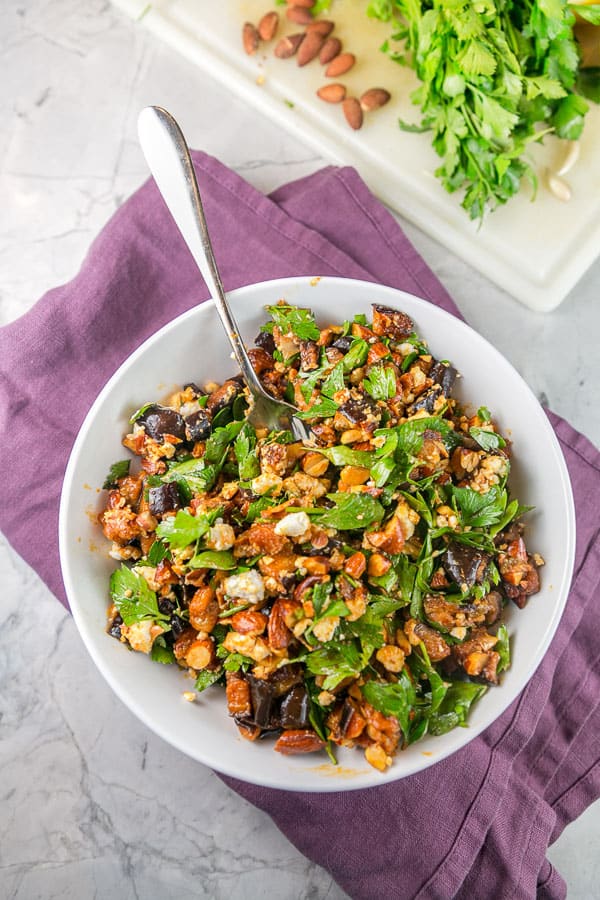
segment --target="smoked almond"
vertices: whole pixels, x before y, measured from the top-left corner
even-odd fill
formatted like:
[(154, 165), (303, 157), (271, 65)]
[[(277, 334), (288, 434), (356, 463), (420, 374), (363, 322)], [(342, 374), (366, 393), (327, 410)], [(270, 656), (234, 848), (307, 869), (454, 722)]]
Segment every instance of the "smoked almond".
[(340, 54), (342, 46), (340, 40), (335, 37), (328, 37), (325, 41), (319, 53), (319, 61), (322, 65), (326, 65), (331, 62), (334, 58)]
[(291, 58), (297, 52), (305, 37), (304, 33), (296, 33), (282, 38), (275, 47), (274, 54), (277, 58), (284, 59)]
[(277, 31), (279, 23), (279, 17), (276, 11), (266, 12), (259, 21), (257, 29), (260, 37), (263, 41), (271, 41), (274, 37)]
[(344, 52), (335, 57), (328, 65), (325, 71), (325, 75), (328, 77), (338, 77), (346, 73), (355, 65), (356, 59), (352, 53)]
[(343, 111), (347, 122), (353, 130), (358, 130), (362, 127), (363, 121), (363, 112), (360, 103), (356, 97), (348, 97), (343, 102)]
[(318, 56), (323, 44), (323, 37), (315, 32), (307, 33), (298, 50), (297, 57), (297, 62), (298, 66), (304, 66), (310, 62)]
[(311, 13), (309, 9), (299, 5), (288, 6), (286, 13), (286, 16), (288, 20), (296, 24), (307, 25), (313, 21)]
[[(339, 83), (331, 83), (323, 86), (316, 92), (318, 97), (328, 103), (340, 103), (345, 99), (346, 93), (346, 89), (344, 85)], [(323, 471), (325, 471), (328, 465), (328, 461), (319, 454), (315, 454), (315, 456), (320, 456), (320, 460), (325, 460), (325, 463), (322, 463), (323, 467)]]
[(307, 33), (315, 31), (322, 35), (324, 37), (328, 37), (334, 28), (334, 22), (327, 20), (320, 19), (309, 22), (306, 29)]
[(242, 41), (245, 52), (249, 55), (253, 55), (257, 50), (259, 45), (260, 39), (259, 33), (256, 27), (251, 22), (247, 22), (243, 25), (242, 34)]
[(306, 729), (290, 729), (283, 732), (274, 745), (275, 750), (286, 755), (315, 752), (324, 748), (325, 743), (314, 731)]
[(390, 101), (391, 96), (389, 92), (382, 88), (371, 88), (362, 94), (360, 98), (360, 104), (364, 112), (373, 111), (380, 108)]

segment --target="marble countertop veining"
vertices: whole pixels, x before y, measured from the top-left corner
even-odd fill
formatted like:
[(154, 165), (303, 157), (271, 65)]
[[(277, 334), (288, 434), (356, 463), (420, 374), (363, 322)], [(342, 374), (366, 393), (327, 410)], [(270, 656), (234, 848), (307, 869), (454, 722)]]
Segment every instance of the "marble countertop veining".
[[(128, 898), (213, 898), (342, 900), (345, 895), (327, 873), (301, 856), (264, 815), (234, 795), (211, 771), (180, 754), (149, 732), (114, 696), (89, 659), (72, 620), (36, 576), (0, 538), (0, 566), (3, 601), (0, 610), (0, 772), (0, 900)], [(16, 319), (50, 288), (74, 276), (93, 238), (122, 201), (143, 182), (147, 173), (134, 133), (137, 113), (146, 104), (159, 103), (181, 120), (191, 144), (219, 157), (264, 192), (319, 168), (325, 161), (287, 135), (100, 0), (6, 0), (0, 7), (0, 209), (0, 325)], [(600, 420), (597, 410), (600, 261), (593, 266), (557, 311), (545, 316), (527, 310), (422, 233), (403, 222), (411, 239), (449, 290), (470, 323), (492, 341), (518, 368), (538, 396), (599, 444)], [(573, 900), (597, 896), (600, 879), (600, 807), (597, 803), (564, 833), (549, 854), (565, 877)]]

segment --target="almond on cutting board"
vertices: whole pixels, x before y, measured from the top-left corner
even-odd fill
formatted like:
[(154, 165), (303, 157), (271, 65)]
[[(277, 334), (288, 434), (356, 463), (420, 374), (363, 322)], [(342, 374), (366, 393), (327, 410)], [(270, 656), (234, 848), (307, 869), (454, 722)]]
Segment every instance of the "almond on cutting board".
[(324, 37), (328, 37), (334, 29), (334, 22), (327, 20), (322, 20), (320, 19), (312, 21), (307, 25), (306, 30), (308, 32), (316, 31)]
[(362, 94), (360, 98), (360, 104), (364, 112), (373, 111), (382, 107), (390, 100), (391, 94), (386, 90), (382, 88), (371, 88)]
[(344, 52), (335, 57), (328, 65), (325, 71), (325, 76), (336, 78), (346, 73), (354, 66), (356, 59), (352, 53)]
[(270, 41), (274, 38), (278, 28), (279, 22), (279, 17), (277, 12), (272, 11), (264, 14), (260, 20), (257, 27), (258, 33), (260, 37), (263, 41)]
[(286, 16), (288, 20), (296, 24), (307, 25), (312, 22), (312, 15), (309, 9), (299, 5), (295, 5), (293, 6), (288, 6), (286, 12)]
[(326, 65), (341, 53), (342, 45), (340, 40), (335, 37), (328, 37), (325, 41), (319, 53), (319, 61), (322, 65)]
[(348, 97), (343, 102), (343, 112), (347, 122), (353, 130), (358, 130), (362, 127), (363, 121), (363, 112), (359, 100), (354, 97)]
[(328, 103), (340, 103), (346, 98), (346, 89), (344, 85), (339, 83), (331, 83), (323, 86), (316, 92), (318, 97)]
[(282, 38), (275, 47), (274, 54), (277, 58), (284, 59), (290, 58), (296, 54), (305, 37), (305, 33), (296, 33)]
[(259, 45), (260, 39), (259, 33), (256, 27), (251, 22), (247, 22), (243, 25), (242, 34), (242, 41), (245, 52), (249, 55), (253, 55), (257, 50)]
[(297, 57), (297, 63), (300, 67), (306, 65), (318, 56), (323, 45), (324, 38), (316, 32), (307, 32), (298, 50)]

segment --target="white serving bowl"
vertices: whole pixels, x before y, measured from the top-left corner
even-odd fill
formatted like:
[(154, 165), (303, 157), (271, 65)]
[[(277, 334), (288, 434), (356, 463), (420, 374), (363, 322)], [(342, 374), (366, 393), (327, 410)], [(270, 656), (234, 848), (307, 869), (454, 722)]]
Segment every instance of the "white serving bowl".
[(456, 394), (464, 400), (489, 407), (503, 432), (513, 440), (514, 460), (509, 486), (522, 503), (537, 507), (528, 517), (527, 547), (545, 557), (541, 593), (532, 597), (523, 611), (509, 603), (506, 619), (512, 636), (513, 665), (472, 710), (469, 725), (439, 737), (428, 737), (397, 755), (392, 766), (383, 774), (368, 766), (360, 750), (340, 750), (336, 769), (322, 753), (287, 757), (274, 752), (270, 740), (252, 744), (241, 738), (227, 712), (223, 688), (214, 687), (199, 695), (196, 703), (186, 702), (181, 695), (194, 685), (177, 666), (164, 667), (140, 653), (129, 652), (105, 631), (109, 575), (116, 565), (93, 514), (101, 510), (104, 495), (98, 491), (112, 463), (128, 455), (121, 444), (131, 413), (147, 401), (160, 399), (185, 382), (221, 381), (237, 371), (212, 301), (201, 305), (176, 318), (141, 345), (110, 379), (92, 406), (76, 440), (66, 472), (60, 511), (60, 548), (63, 576), (75, 622), (92, 658), (117, 695), (152, 731), (186, 754), (215, 769), (245, 781), (281, 789), (309, 791), (341, 791), (379, 785), (421, 771), (467, 744), (509, 706), (533, 675), (549, 645), (564, 609), (572, 572), (575, 541), (574, 507), (567, 470), (557, 439), (535, 396), (514, 368), (488, 342), (457, 318), (412, 295), (381, 285), (338, 278), (295, 277), (247, 286), (230, 294), (231, 304), (248, 347), (266, 318), (264, 306), (283, 298), (291, 303), (312, 308), (319, 323), (341, 322), (357, 313), (370, 314), (373, 301), (408, 312), (436, 358), (449, 358), (461, 373)]

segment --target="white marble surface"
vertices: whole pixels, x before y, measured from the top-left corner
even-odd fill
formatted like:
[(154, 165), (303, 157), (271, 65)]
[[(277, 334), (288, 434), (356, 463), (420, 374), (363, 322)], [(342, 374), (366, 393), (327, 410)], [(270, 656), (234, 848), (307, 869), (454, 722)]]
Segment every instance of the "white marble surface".
[[(114, 697), (90, 661), (71, 620), (36, 577), (1, 540), (0, 545), (2, 596), (0, 632), (0, 898), (116, 898), (278, 898), (341, 898), (345, 896), (326, 873), (303, 859), (264, 816), (233, 795), (210, 771), (184, 757), (148, 732)], [(115, 209), (147, 176), (134, 134), (137, 111), (149, 102), (164, 105), (180, 119), (192, 144), (220, 157), (263, 191), (317, 169), (323, 161), (253, 113), (229, 93), (114, 11), (105, 0), (2, 0), (0, 14), (0, 325), (12, 320), (28, 309), (45, 290), (74, 276), (92, 239)], [(599, 444), (600, 420), (595, 392), (599, 384), (600, 263), (596, 263), (559, 309), (547, 317), (526, 310), (421, 233), (409, 227), (408, 234), (458, 302), (467, 319), (511, 359), (539, 396)], [(596, 804), (565, 832), (549, 853), (568, 881), (571, 898), (600, 897), (600, 805)]]

